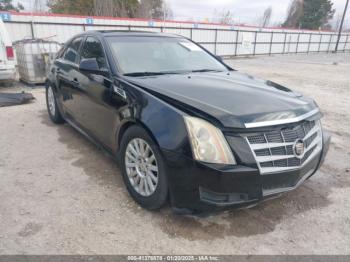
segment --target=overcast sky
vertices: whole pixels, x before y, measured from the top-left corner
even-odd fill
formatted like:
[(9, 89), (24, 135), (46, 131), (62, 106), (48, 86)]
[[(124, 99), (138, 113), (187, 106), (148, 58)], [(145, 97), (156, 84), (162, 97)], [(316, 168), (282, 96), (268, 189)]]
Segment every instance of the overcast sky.
[[(286, 16), (289, 5), (291, 0), (166, 0), (173, 10), (175, 19), (186, 20), (191, 19), (200, 21), (206, 18), (210, 20), (214, 17), (215, 10), (219, 13), (225, 10), (230, 10), (234, 15), (235, 23), (241, 23), (254, 24), (263, 13), (265, 9), (271, 6), (273, 10), (271, 22), (276, 23), (283, 22)], [(334, 17), (342, 14), (346, 0), (332, 0), (334, 7), (337, 11)], [(350, 22), (350, 11), (348, 11), (347, 18), (347, 23)]]
[[(265, 9), (271, 6), (273, 10), (271, 21), (272, 25), (283, 22), (286, 16), (289, 5), (291, 0), (165, 0), (174, 12), (174, 19), (181, 20), (186, 20), (203, 21), (207, 19), (210, 21), (215, 21), (215, 12), (220, 13), (224, 10), (230, 10), (234, 15), (234, 21), (236, 24), (243, 23), (255, 25), (260, 16), (261, 17)], [(334, 20), (343, 13), (346, 0), (332, 0), (334, 7), (337, 11), (334, 17)], [(32, 9), (35, 0), (15, 0), (15, 2), (21, 2), (28, 10)], [(348, 10), (346, 21), (347, 27), (350, 27), (350, 10)], [(46, 2), (46, 0), (41, 0), (42, 2)]]

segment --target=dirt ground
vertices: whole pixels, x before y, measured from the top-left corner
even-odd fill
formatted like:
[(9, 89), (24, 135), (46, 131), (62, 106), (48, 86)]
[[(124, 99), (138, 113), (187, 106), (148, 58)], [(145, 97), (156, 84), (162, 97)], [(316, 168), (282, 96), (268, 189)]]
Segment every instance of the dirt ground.
[(57, 126), (51, 123), (47, 115), (43, 88), (32, 89), (21, 87), (1, 88), (0, 91), (16, 91), (24, 89), (33, 93), (37, 100), (27, 105), (0, 108), (0, 254), (231, 254), (350, 254), (350, 79), (350, 54), (326, 55), (292, 55), (230, 60), (229, 64), (241, 71), (284, 84), (314, 98), (324, 113), (323, 125), (332, 132), (333, 138), (329, 154), (324, 165), (313, 178), (297, 189), (284, 195), (280, 198), (265, 202), (251, 209), (231, 211), (204, 218), (174, 215), (169, 207), (157, 212), (149, 212), (138, 207), (128, 195), (116, 165), (113, 161), (68, 125)]

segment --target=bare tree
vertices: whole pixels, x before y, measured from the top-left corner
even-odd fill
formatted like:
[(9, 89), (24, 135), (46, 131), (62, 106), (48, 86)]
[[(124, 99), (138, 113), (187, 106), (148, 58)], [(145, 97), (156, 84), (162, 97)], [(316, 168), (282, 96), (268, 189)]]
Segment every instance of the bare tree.
[(95, 15), (100, 16), (104, 15), (105, 16), (111, 16), (111, 12), (113, 12), (113, 9), (108, 8), (111, 6), (112, 2), (112, 0), (105, 0), (101, 1), (97, 0), (94, 0), (94, 5)]
[(152, 18), (152, 5), (151, 1), (143, 0), (144, 1), (140, 1), (139, 7), (137, 11), (137, 16), (141, 18)]
[(139, 3), (137, 12), (137, 16), (141, 18), (158, 19), (163, 20), (167, 19), (171, 19), (173, 18), (173, 14), (171, 9), (169, 5), (167, 4), (165, 0), (140, 0)]
[(33, 6), (32, 10), (35, 12), (42, 12), (46, 11), (46, 8), (47, 4), (45, 0), (35, 0)]
[(137, 11), (139, 7), (139, 1), (137, 0), (93, 0), (94, 4), (95, 15), (100, 16), (124, 17), (135, 17)]
[(215, 10), (214, 13), (214, 21), (223, 24), (233, 24), (234, 22), (234, 17), (233, 12), (232, 12), (229, 10), (222, 10), (221, 12), (217, 12), (217, 10)]
[(269, 25), (270, 23), (271, 18), (272, 14), (272, 8), (271, 6), (267, 8), (266, 8), (263, 14), (263, 15), (260, 20), (260, 25), (261, 27), (265, 27)]
[(342, 15), (340, 14), (338, 14), (335, 19), (334, 28), (334, 30), (338, 31), (339, 29), (342, 18)]
[(171, 8), (167, 3), (166, 1), (163, 1), (163, 7), (162, 5), (164, 15), (164, 19), (173, 19), (174, 17), (174, 16), (173, 12)]
[(292, 27), (294, 28), (298, 26), (299, 24), (300, 18), (302, 17), (303, 13), (303, 0), (293, 0), (290, 5), (289, 7), (286, 21), (283, 24), (283, 26), (288, 27)]

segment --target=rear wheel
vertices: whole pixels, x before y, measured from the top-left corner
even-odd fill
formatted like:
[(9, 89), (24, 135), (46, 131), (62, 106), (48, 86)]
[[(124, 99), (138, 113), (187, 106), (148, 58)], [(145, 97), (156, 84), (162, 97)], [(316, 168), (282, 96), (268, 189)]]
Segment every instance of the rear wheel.
[(47, 85), (46, 88), (46, 98), (48, 114), (49, 114), (50, 118), (54, 123), (59, 124), (64, 123), (64, 120), (58, 108), (57, 104), (56, 95), (54, 89), (51, 85)]
[(157, 146), (152, 139), (144, 129), (138, 126), (131, 126), (125, 133), (121, 141), (120, 156), (120, 160), (124, 182), (130, 194), (136, 202), (146, 209), (153, 210), (161, 208), (165, 203), (167, 199), (168, 188), (164, 165), (163, 159)]

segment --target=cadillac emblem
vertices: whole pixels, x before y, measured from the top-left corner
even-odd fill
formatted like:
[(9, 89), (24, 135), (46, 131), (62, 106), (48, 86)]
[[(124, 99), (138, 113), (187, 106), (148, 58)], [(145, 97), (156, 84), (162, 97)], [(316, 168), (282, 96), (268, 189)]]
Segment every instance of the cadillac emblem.
[(296, 141), (293, 147), (294, 155), (298, 158), (302, 158), (304, 156), (305, 150), (305, 146), (303, 140), (300, 139)]

